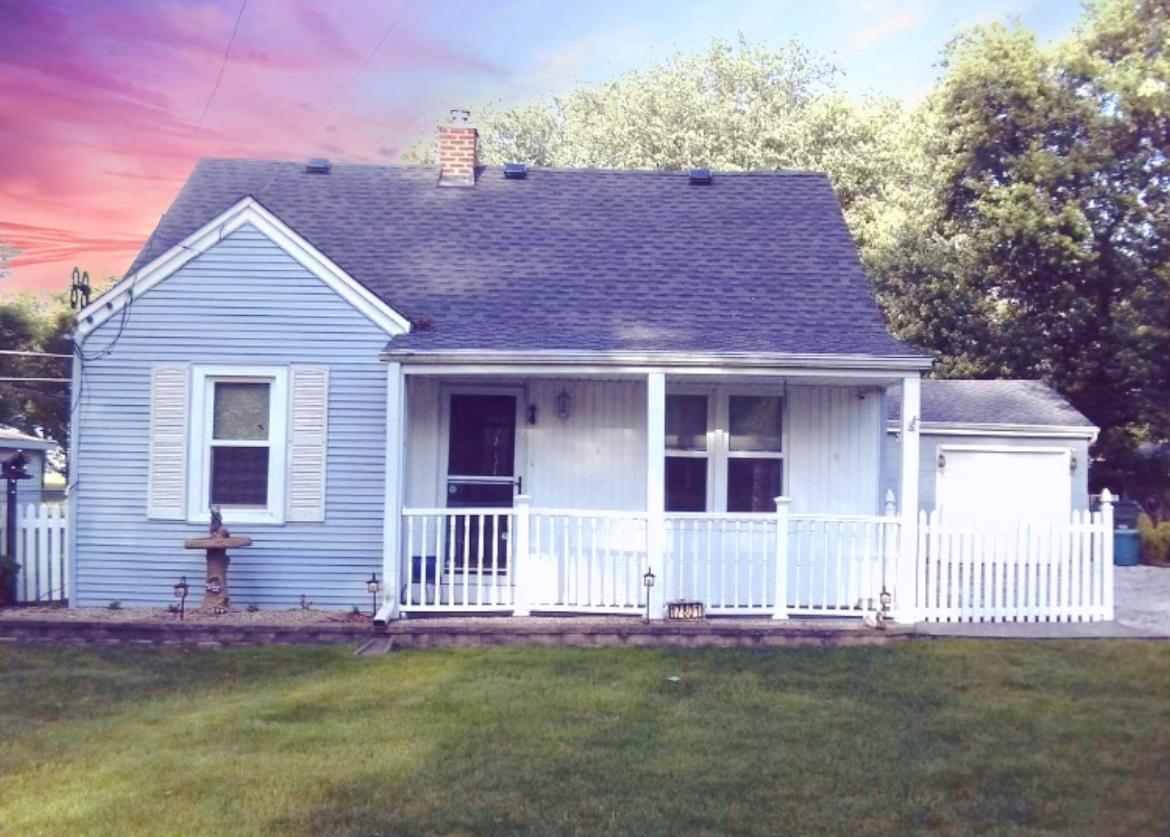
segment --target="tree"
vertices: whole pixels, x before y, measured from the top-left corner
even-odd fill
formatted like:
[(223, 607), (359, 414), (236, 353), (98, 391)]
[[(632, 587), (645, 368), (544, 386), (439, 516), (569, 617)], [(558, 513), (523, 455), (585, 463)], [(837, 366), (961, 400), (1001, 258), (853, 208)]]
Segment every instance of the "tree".
[[(0, 305), (0, 350), (68, 354), (73, 350), (70, 335), (73, 325), (72, 315), (63, 296), (41, 299), (22, 295)], [(0, 381), (0, 424), (52, 439), (67, 448), (69, 417), (69, 390), (65, 383), (32, 381)], [(0, 355), (0, 377), (23, 378), (68, 378), (70, 374), (69, 358), (38, 357), (34, 355)]]
[(1166, 480), (1164, 469), (1137, 456), (1141, 442), (1165, 443), (1170, 433), (1170, 227), (1170, 63), (1170, 27), (1165, 6), (1146, 0), (1110, 0), (1088, 7), (1084, 20), (1070, 39), (1046, 50), (1022, 27), (985, 26), (960, 35), (946, 50), (941, 81), (924, 108), (921, 139), (932, 164), (922, 190), (908, 198), (915, 209), (870, 259), (879, 292), (897, 334), (941, 355), (942, 369), (986, 376), (1039, 377), (1052, 383), (1101, 428), (1095, 483), (1130, 484)]

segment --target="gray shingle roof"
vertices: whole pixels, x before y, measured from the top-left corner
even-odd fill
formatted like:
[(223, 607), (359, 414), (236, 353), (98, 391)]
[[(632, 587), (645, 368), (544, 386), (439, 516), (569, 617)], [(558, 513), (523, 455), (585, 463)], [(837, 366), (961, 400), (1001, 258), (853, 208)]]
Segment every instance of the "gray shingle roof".
[[(921, 397), (921, 417), (923, 422), (966, 424), (1055, 426), (1093, 428), (1094, 424), (1052, 388), (1038, 380), (976, 380), (972, 379), (932, 380), (922, 380)], [(890, 419), (897, 420), (900, 416), (900, 399), (896, 393), (889, 398)]]
[(391, 347), (425, 350), (478, 349), (505, 350), (761, 352), (923, 357), (888, 336), (828, 179), (819, 173), (717, 174), (711, 186), (690, 186), (686, 174), (626, 171), (531, 169), (526, 180), (505, 180), (501, 168), (486, 168), (473, 188), (437, 187), (435, 170), (428, 166), (335, 165), (329, 175), (306, 174), (299, 163), (211, 159), (201, 161), (131, 268), (132, 273), (248, 194), (255, 198), (337, 264), (406, 317), (426, 319), (433, 326), (393, 340)]

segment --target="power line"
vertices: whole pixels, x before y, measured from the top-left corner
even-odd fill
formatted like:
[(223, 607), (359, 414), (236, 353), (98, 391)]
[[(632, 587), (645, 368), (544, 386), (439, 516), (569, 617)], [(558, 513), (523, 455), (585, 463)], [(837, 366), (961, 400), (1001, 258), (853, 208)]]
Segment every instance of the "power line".
[(198, 133), (221, 83), (229, 58), (231, 48), (236, 37), (245, 8), (248, 0), (242, 0), (232, 32), (224, 51), (223, 57), (216, 80), (202, 112), (195, 126), (193, 133)]

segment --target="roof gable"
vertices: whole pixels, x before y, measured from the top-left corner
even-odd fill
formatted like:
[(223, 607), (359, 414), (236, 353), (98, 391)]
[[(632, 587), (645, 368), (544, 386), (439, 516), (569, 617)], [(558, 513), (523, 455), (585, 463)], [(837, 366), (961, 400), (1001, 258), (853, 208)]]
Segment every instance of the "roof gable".
[[(152, 250), (149, 243), (125, 277), (78, 314), (78, 334), (83, 338), (135, 299), (141, 296), (189, 262), (244, 226), (252, 226), (391, 336), (409, 332), (410, 324), (379, 297), (354, 279), (253, 198), (245, 196), (180, 240), (162, 238), (158, 228), (150, 239), (158, 253), (147, 260), (148, 252)], [(169, 247), (163, 248), (164, 241), (173, 241)]]
[(922, 356), (888, 336), (827, 177), (817, 173), (716, 174), (712, 185), (691, 186), (685, 173), (531, 169), (525, 179), (506, 179), (501, 169), (483, 169), (473, 189), (440, 189), (432, 167), (335, 165), (328, 175), (307, 174), (299, 164), (240, 160), (202, 160), (134, 265), (137, 269), (186, 232), (245, 196), (254, 196), (328, 259), (404, 317), (427, 326), (392, 339), (391, 351), (652, 351), (757, 352), (909, 358), (921, 365)]

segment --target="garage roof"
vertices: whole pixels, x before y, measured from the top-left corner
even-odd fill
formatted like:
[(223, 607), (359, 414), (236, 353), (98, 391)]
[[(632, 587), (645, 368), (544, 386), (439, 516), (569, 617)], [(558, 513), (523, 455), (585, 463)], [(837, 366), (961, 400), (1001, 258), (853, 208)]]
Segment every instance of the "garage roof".
[[(953, 379), (949, 380), (923, 380), (921, 394), (921, 420), (929, 424), (1080, 428), (1095, 432), (1097, 428), (1089, 419), (1077, 410), (1062, 396), (1040, 380), (993, 380)], [(900, 419), (900, 398), (890, 397), (890, 420)]]

